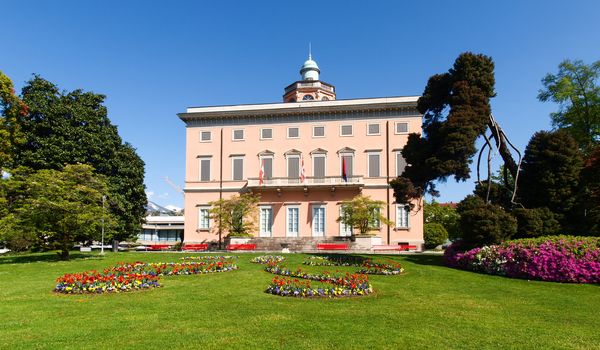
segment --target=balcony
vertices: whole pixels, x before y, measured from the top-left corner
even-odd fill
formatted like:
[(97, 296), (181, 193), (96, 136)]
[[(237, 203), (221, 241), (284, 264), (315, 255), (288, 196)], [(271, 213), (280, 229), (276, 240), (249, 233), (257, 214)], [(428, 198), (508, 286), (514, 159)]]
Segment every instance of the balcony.
[(259, 178), (248, 178), (247, 185), (248, 188), (252, 188), (275, 189), (280, 190), (284, 188), (304, 188), (327, 187), (334, 189), (337, 187), (360, 187), (364, 186), (364, 181), (363, 176), (348, 176), (346, 181), (340, 176), (328, 176), (324, 177), (306, 177), (303, 183), (299, 178), (294, 178), (282, 177), (278, 178), (264, 179), (261, 185)]

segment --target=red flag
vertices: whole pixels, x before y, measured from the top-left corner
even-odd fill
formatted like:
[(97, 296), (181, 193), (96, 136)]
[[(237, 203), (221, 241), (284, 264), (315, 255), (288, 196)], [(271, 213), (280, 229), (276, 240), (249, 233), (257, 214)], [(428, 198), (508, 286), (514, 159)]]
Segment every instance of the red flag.
[(262, 185), (264, 181), (264, 159), (261, 159), (261, 164), (259, 174), (259, 185)]
[(345, 157), (342, 157), (342, 179), (346, 182), (348, 181), (346, 168), (346, 164)]

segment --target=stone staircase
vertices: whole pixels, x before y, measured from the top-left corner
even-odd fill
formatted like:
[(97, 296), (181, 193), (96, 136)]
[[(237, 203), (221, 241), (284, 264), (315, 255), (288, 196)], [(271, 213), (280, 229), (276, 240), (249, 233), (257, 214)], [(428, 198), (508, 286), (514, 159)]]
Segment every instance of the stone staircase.
[(285, 248), (288, 248), (290, 252), (297, 252), (316, 251), (316, 245), (319, 243), (347, 243), (352, 247), (352, 242), (350, 237), (254, 237), (248, 244), (256, 244), (256, 251), (281, 251)]

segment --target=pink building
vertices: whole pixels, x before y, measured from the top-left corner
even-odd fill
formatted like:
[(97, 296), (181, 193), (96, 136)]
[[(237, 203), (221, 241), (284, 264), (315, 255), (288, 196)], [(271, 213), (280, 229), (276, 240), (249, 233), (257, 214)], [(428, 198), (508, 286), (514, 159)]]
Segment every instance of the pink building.
[[(406, 203), (396, 203), (388, 182), (403, 171), (405, 164), (400, 152), (410, 132), (421, 133), (421, 116), (416, 108), (418, 96), (337, 100), (334, 86), (319, 80), (319, 67), (310, 57), (301, 68), (302, 79), (286, 87), (282, 103), (203, 107), (191, 107), (178, 116), (186, 123), (185, 219), (184, 242), (216, 242), (218, 237), (211, 228), (213, 224), (208, 217), (209, 202), (248, 191), (261, 193), (259, 232), (255, 233), (257, 248), (303, 247), (318, 241), (331, 241), (349, 239), (350, 229), (335, 221), (340, 215), (340, 203), (361, 193), (387, 203), (383, 214), (396, 224), (389, 227), (383, 224), (377, 233), (383, 244), (409, 244), (421, 246), (423, 242), (423, 224), (422, 211), (410, 211)], [(260, 180), (261, 166), (264, 174)]]

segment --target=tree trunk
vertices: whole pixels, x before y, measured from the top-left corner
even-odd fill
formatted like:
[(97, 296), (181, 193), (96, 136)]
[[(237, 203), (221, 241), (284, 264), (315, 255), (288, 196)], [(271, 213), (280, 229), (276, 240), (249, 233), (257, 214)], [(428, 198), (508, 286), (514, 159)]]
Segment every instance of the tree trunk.
[(69, 247), (65, 245), (63, 245), (62, 249), (59, 255), (61, 260), (69, 260)]
[(517, 178), (518, 167), (508, 147), (508, 142), (504, 136), (502, 130), (498, 124), (491, 118), (489, 122), (488, 121), (488, 126), (496, 143), (497, 147), (506, 167), (513, 177), (513, 180)]

